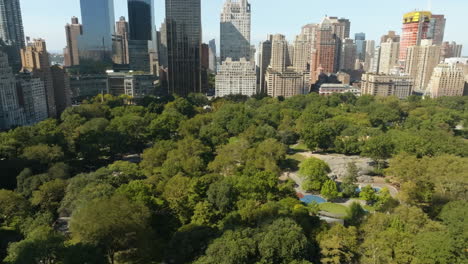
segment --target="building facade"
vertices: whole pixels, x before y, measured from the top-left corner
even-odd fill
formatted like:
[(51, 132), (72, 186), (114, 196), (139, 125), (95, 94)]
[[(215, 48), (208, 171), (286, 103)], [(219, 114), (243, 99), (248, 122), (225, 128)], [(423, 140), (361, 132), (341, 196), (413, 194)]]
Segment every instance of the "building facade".
[(370, 70), (370, 67), (374, 58), (375, 52), (375, 41), (373, 40), (366, 40), (366, 47), (365, 56), (364, 71), (367, 72)]
[(47, 96), (45, 90), (44, 83), (41, 79), (33, 77), (30, 73), (21, 73), (16, 76), (17, 87), (20, 106), (24, 109), (26, 124), (24, 125), (32, 125), (42, 121), (49, 117), (47, 101)]
[(202, 40), (201, 13), (201, 5), (200, 0), (166, 0), (166, 19), (167, 41), (168, 67), (167, 66), (168, 76), (168, 93), (182, 96), (186, 96), (190, 93), (195, 92), (201, 92), (201, 63), (200, 59), (201, 53), (200, 48)]
[(260, 43), (259, 46), (259, 57), (258, 61), (259, 65), (259, 87), (260, 93), (265, 94), (266, 92), (266, 78), (265, 80), (266, 72), (271, 62), (272, 42), (272, 35), (269, 35), (267, 40)]
[(112, 36), (115, 31), (115, 27), (114, 4), (113, 0), (80, 0), (82, 24), (83, 24), (83, 33), (79, 38), (79, 54), (81, 58), (81, 63), (83, 60), (88, 61), (100, 61), (111, 62), (112, 56)]
[(129, 35), (131, 40), (143, 40), (152, 41), (155, 33), (154, 12), (154, 0), (128, 0), (129, 27)]
[(29, 72), (33, 74), (33, 77), (42, 79), (43, 84), (45, 89), (46, 99), (46, 103), (48, 110), (49, 117), (56, 117), (57, 113), (55, 99), (53, 84), (53, 80), (51, 71), (50, 67), (49, 54), (47, 51), (46, 42), (42, 39), (34, 39), (33, 42), (29, 42), (26, 47), (21, 50), (21, 59), (23, 67), (22, 70), (24, 72)]
[(390, 38), (388, 38), (386, 42), (382, 43), (380, 49), (380, 60), (379, 65), (378, 72), (384, 74), (390, 74), (395, 68), (399, 66), (399, 58), (400, 44), (399, 42), (395, 42)]
[(413, 81), (410, 76), (388, 75), (375, 74), (367, 73), (362, 75), (361, 90), (362, 95), (369, 95), (385, 97), (390, 96), (394, 96), (399, 98), (404, 99), (411, 95), (413, 91)]
[(426, 90), (428, 84), (434, 69), (440, 62), (440, 46), (432, 45), (432, 40), (423, 40), (420, 46), (413, 46), (408, 48), (405, 71), (409, 75), (414, 79), (414, 87), (415, 91), (422, 92)]
[(79, 56), (78, 39), (83, 33), (83, 29), (77, 17), (71, 17), (71, 24), (67, 24), (65, 27), (67, 45), (65, 49), (64, 56), (64, 64), (66, 67), (75, 66), (80, 64)]
[(348, 84), (322, 84), (319, 90), (319, 94), (322, 95), (328, 96), (337, 93), (342, 93), (340, 94), (347, 93), (351, 93), (355, 95), (356, 96), (360, 96), (361, 94), (361, 90)]
[(441, 60), (443, 60), (449, 58), (457, 58), (461, 57), (462, 51), (463, 46), (462, 45), (452, 41), (453, 42), (443, 42), (441, 48)]
[(70, 78), (68, 74), (63, 67), (58, 65), (51, 66), (51, 71), (52, 75), (55, 101), (57, 112), (57, 116), (61, 115), (65, 109), (71, 106), (71, 97)]
[(8, 53), (9, 61), (10, 65), (15, 72), (19, 70), (21, 66), (21, 60), (19, 54), (21, 48), (25, 47), (25, 40), (23, 24), (21, 11), (20, 0), (0, 0), (0, 37), (5, 43), (11, 47)]
[(113, 34), (113, 62), (116, 64), (129, 64), (129, 46), (128, 48), (129, 42), (129, 25), (125, 18), (122, 15), (116, 23), (116, 31), (114, 36)]
[(218, 73), (216, 77), (216, 82), (215, 86), (216, 88), (215, 95), (218, 97), (223, 97), (228, 95), (243, 94), (241, 95), (254, 96), (257, 92), (257, 80), (255, 66), (254, 64), (242, 57), (239, 61), (234, 61), (230, 58), (227, 58), (225, 62), (220, 66)]
[(225, 60), (229, 57), (235, 60), (239, 60), (243, 57), (250, 61), (251, 51), (250, 43), (251, 33), (251, 4), (246, 0), (226, 0), (221, 13), (220, 52), (221, 61)]
[(72, 94), (72, 103), (80, 102), (85, 99), (91, 98), (101, 94), (109, 93), (108, 84), (108, 79), (106, 74), (90, 74), (86, 75), (70, 75), (70, 87)]
[(339, 69), (345, 71), (351, 71), (355, 69), (355, 64), (357, 57), (357, 46), (355, 43), (353, 39), (344, 39), (341, 46), (340, 66)]
[(337, 58), (339, 58), (339, 54), (338, 50), (340, 46), (339, 44), (340, 40), (334, 32), (334, 27), (331, 20), (327, 17), (325, 17), (319, 26), (316, 32), (315, 42), (312, 49), (311, 64), (311, 72), (310, 76), (311, 80), (311, 84), (313, 84), (318, 80), (318, 76), (322, 73), (328, 74), (337, 72), (339, 67), (337, 62)]
[(446, 96), (463, 96), (464, 92), (465, 84), (465, 75), (463, 67), (459, 67), (459, 65), (453, 64), (439, 64), (434, 70), (431, 77), (427, 90), (425, 91), (425, 95), (434, 98)]
[(355, 36), (356, 52), (356, 56), (360, 61), (364, 62), (366, 57), (366, 34), (364, 33), (356, 33)]
[(0, 118), (0, 130), (4, 130), (9, 129), (12, 127), (26, 124), (23, 108), (20, 107), (18, 97), (15, 77), (10, 66), (7, 54), (1, 51), (0, 52)]
[(213, 39), (209, 41), (209, 68), (211, 72), (216, 73), (217, 71), (217, 50), (216, 41), (217, 40)]

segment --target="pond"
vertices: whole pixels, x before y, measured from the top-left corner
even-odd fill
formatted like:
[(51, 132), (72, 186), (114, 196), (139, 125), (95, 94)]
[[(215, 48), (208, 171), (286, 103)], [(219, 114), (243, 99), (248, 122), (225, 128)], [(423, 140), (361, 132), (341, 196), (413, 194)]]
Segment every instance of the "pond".
[(304, 197), (300, 199), (303, 202), (307, 204), (309, 204), (313, 202), (320, 204), (328, 202), (323, 198), (319, 196), (313, 195), (305, 195)]

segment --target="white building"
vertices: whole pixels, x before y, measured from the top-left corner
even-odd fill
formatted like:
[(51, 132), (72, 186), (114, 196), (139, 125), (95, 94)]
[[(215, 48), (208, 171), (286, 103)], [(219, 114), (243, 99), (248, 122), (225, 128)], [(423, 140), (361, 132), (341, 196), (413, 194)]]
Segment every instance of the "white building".
[(16, 84), (15, 77), (12, 72), (12, 70), (8, 63), (8, 58), (6, 54), (0, 51), (0, 130), (4, 129), (8, 129), (14, 126), (21, 125), (25, 124), (25, 118), (24, 113), (19, 104)]
[(410, 76), (402, 75), (387, 75), (367, 73), (362, 75), (361, 90), (362, 95), (370, 95), (386, 97), (389, 96), (395, 96), (401, 99), (404, 99), (411, 95), (413, 91), (413, 80)]
[(432, 75), (427, 89), (425, 93), (428, 96), (434, 98), (446, 96), (463, 96), (464, 89), (465, 85), (465, 76), (463, 67), (460, 67), (460, 65), (452, 64), (439, 64), (434, 70)]
[(251, 51), (250, 41), (251, 35), (251, 4), (246, 0), (226, 0), (221, 13), (220, 55), (222, 62), (229, 57), (235, 61), (244, 58), (250, 61)]
[(353, 86), (346, 84), (322, 84), (319, 90), (319, 94), (328, 96), (337, 93), (352, 93), (356, 96), (360, 96), (361, 94), (361, 90)]
[(240, 94), (250, 96), (252, 96), (256, 94), (257, 79), (255, 65), (244, 58), (240, 59), (240, 61), (234, 61), (230, 58), (227, 58), (220, 67), (217, 74), (215, 84), (215, 95), (218, 97), (223, 97), (229, 95)]
[(425, 91), (430, 80), (434, 69), (440, 62), (440, 54), (441, 50), (440, 46), (433, 45), (431, 40), (422, 40), (420, 46), (412, 46), (408, 48), (407, 53), (406, 62), (406, 66), (405, 70), (414, 80), (414, 87), (415, 91), (421, 92)]
[(398, 66), (399, 64), (399, 56), (400, 44), (399, 42), (395, 42), (390, 38), (386, 41), (388, 42), (381, 43), (380, 50), (380, 55), (379, 70), (378, 68), (379, 73), (384, 74), (390, 74), (394, 68)]

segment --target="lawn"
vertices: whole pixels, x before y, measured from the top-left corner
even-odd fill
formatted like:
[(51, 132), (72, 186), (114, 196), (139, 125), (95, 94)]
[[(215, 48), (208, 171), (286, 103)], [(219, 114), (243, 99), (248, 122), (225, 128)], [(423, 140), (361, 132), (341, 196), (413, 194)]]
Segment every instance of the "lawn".
[(298, 153), (291, 155), (287, 155), (287, 159), (290, 159), (295, 160), (299, 162), (301, 162), (305, 160), (306, 159), (302, 154)]
[(347, 207), (344, 206), (339, 204), (331, 203), (324, 203), (319, 205), (320, 210), (328, 212), (334, 214), (343, 215), (347, 215)]
[(289, 147), (293, 150), (300, 152), (304, 152), (308, 151), (308, 148), (304, 143), (300, 142), (299, 143), (295, 145), (292, 145)]

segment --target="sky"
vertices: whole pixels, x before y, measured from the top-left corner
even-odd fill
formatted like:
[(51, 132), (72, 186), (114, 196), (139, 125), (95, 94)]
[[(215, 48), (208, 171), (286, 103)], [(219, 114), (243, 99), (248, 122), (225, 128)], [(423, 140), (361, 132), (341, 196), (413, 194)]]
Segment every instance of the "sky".
[[(325, 15), (343, 17), (351, 19), (351, 34), (362, 32), (366, 33), (368, 39), (377, 40), (389, 30), (401, 31), (402, 15), (407, 12), (418, 10), (427, 10), (430, 6), (433, 13), (444, 14), (447, 19), (445, 41), (455, 41), (464, 45), (463, 55), (468, 57), (468, 25), (466, 21), (466, 10), (468, 10), (468, 0), (462, 0), (335, 0), (331, 1), (315, 0), (250, 0), (252, 7), (252, 45), (256, 45), (261, 41), (265, 39), (267, 34), (285, 34), (289, 41), (294, 41), (294, 36), (300, 33), (301, 27), (306, 24), (320, 22)], [(69, 22), (72, 16), (81, 17), (79, 0), (21, 0), (23, 19), (26, 36), (33, 38), (45, 38), (49, 51), (61, 51), (66, 46), (64, 26)], [(219, 27), (221, 9), (225, 0), (202, 0), (202, 11), (203, 41), (207, 42), (214, 38), (219, 42)], [(155, 0), (155, 21), (158, 29), (165, 16), (164, 5), (164, 0)], [(116, 21), (120, 16), (128, 17), (126, 0), (114, 0)]]

